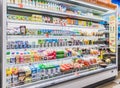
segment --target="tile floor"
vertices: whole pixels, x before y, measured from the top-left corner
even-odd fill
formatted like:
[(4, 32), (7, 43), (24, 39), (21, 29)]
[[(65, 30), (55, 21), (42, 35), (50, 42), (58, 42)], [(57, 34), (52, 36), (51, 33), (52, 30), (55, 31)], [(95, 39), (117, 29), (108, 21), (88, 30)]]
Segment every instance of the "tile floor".
[(111, 82), (104, 84), (98, 87), (95, 88), (120, 88), (120, 71), (119, 74), (117, 78)]

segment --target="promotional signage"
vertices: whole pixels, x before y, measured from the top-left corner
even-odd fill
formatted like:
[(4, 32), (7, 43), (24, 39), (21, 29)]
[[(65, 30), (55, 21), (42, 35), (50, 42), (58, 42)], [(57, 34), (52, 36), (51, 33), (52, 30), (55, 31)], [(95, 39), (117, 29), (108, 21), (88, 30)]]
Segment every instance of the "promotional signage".
[(110, 35), (109, 36), (109, 46), (113, 52), (115, 52), (116, 42), (115, 43), (116, 39), (116, 19), (115, 15), (113, 15), (109, 17), (109, 25), (110, 23), (109, 27), (109, 31)]

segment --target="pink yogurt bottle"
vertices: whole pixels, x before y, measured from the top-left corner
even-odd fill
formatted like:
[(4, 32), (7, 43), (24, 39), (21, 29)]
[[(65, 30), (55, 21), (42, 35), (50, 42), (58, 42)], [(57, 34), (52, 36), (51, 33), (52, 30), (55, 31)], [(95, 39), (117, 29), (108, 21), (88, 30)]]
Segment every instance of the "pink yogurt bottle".
[(20, 53), (20, 63), (24, 63), (24, 54), (22, 53)]

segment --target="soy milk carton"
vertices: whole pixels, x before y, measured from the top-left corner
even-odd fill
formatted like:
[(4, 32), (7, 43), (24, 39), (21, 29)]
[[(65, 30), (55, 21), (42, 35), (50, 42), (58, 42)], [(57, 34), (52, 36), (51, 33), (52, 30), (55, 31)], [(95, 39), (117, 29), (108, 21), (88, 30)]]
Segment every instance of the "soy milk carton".
[(30, 66), (31, 72), (32, 81), (37, 81), (37, 68), (33, 67), (35, 66)]

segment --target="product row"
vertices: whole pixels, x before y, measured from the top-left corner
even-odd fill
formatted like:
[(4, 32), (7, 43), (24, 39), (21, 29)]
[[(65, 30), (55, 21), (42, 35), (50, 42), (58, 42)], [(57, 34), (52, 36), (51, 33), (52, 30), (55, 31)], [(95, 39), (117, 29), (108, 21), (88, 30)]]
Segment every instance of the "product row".
[(92, 58), (89, 60), (84, 60), (75, 58), (75, 60), (71, 61), (66, 61), (66, 62), (62, 64), (55, 62), (57, 63), (52, 63), (36, 64), (26, 66), (22, 66), (16, 67), (17, 66), (12, 67), (8, 67), (6, 70), (6, 75), (7, 77), (6, 82), (7, 80), (7, 85), (11, 86), (15, 86), (28, 83), (37, 81), (42, 80), (48, 79), (50, 78), (59, 76), (66, 72), (69, 73), (67, 72), (72, 72), (76, 70), (76, 69), (79, 70), (85, 68), (83, 69), (87, 68), (86, 69), (91, 66), (95, 64), (97, 64), (97, 60), (96, 58)]
[(6, 0), (9, 2), (7, 3), (16, 4), (21, 4), (26, 6), (33, 7), (33, 6), (37, 8), (46, 9), (51, 10), (54, 11), (52, 10), (57, 11), (66, 12), (66, 6), (65, 5), (53, 3), (52, 1), (46, 0)]
[(51, 16), (40, 15), (32, 14), (32, 16), (28, 16), (16, 15), (8, 14), (7, 17), (9, 20), (24, 21), (32, 22), (47, 23), (59, 24), (63, 26), (70, 25), (78, 25), (88, 27), (93, 27), (100, 28), (100, 27), (104, 28), (104, 26), (100, 24), (104, 24), (102, 22), (98, 23), (87, 21), (78, 20), (69, 18), (63, 18)]
[(82, 58), (78, 57), (74, 58), (71, 60), (65, 60), (63, 63), (59, 62), (51, 62), (39, 64), (24, 65), (17, 67), (18, 66), (9, 67), (6, 69), (6, 73), (7, 79), (6, 79), (8, 87), (9, 86), (16, 86), (25, 84), (41, 80), (45, 80), (50, 78), (62, 76), (62, 75), (72, 73), (77, 71), (81, 71), (84, 70), (89, 69), (88, 72), (89, 70), (94, 68), (94, 70), (100, 68), (100, 67), (104, 67), (104, 68), (108, 66), (108, 65), (112, 63), (112, 60), (111, 59), (101, 60), (98, 58), (94, 57), (90, 56), (92, 57), (85, 57), (87, 58), (80, 57)]
[(84, 55), (88, 55), (91, 56), (98, 55), (96, 56), (103, 54), (107, 54), (112, 53), (110, 49), (91, 49), (93, 48), (89, 49), (91, 48), (87, 49), (87, 48), (82, 49), (78, 47), (76, 48), (66, 48), (61, 50), (57, 50), (57, 51), (52, 49), (40, 50), (33, 50), (19, 51), (13, 52), (15, 51), (11, 52), (7, 52), (7, 63), (10, 64), (17, 64), (30, 63), (44, 61), (53, 60), (60, 59), (64, 59), (62, 60), (67, 59), (68, 59), (69, 56), (69, 59), (73, 59), (75, 56), (84, 57)]
[(25, 6), (30, 7), (28, 8), (33, 8), (34, 7), (38, 9), (47, 10), (51, 11), (62, 12), (70, 14), (74, 14), (86, 16), (95, 16), (100, 18), (102, 16), (94, 14), (93, 13), (89, 11), (90, 12), (85, 12), (81, 11), (78, 9), (71, 9), (70, 6), (62, 4), (57, 3), (47, 0), (6, 0), (9, 2), (7, 3), (14, 4), (18, 5), (18, 7), (23, 8)]
[(81, 39), (74, 39), (70, 38), (72, 39), (34, 39), (32, 40), (31, 38), (31, 41), (21, 40), (16, 40), (8, 41), (7, 44), (7, 49), (26, 49), (37, 48), (35, 49), (39, 48), (37, 49), (41, 48), (54, 47), (60, 47), (65, 46), (65, 47), (69, 46), (73, 47), (71, 46), (76, 46), (91, 45), (98, 45), (103, 44), (107, 45), (109, 42), (110, 41), (102, 40), (95, 40)]
[(8, 27), (7, 32), (8, 35), (32, 35), (37, 36), (35, 35), (40, 36), (48, 36), (46, 35), (55, 36), (100, 36), (100, 37), (104, 35), (104, 31), (93, 31), (95, 32), (91, 31), (86, 31), (79, 28), (79, 30), (77, 27), (76, 31), (74, 27), (74, 30), (69, 30), (63, 29), (59, 30), (61, 29), (57, 30), (59, 29), (37, 29), (39, 28), (36, 29), (28, 28), (25, 26), (20, 26), (18, 27)]

